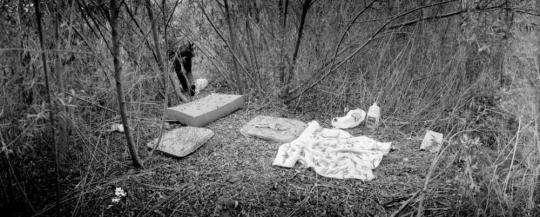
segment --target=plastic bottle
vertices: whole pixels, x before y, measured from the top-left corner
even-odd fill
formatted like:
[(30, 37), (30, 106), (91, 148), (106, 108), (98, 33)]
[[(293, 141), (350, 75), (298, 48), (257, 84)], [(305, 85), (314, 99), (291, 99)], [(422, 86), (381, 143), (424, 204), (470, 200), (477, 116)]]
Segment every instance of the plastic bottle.
[(378, 127), (380, 119), (380, 108), (378, 107), (376, 102), (371, 106), (369, 107), (366, 118), (366, 126), (369, 128), (374, 129)]

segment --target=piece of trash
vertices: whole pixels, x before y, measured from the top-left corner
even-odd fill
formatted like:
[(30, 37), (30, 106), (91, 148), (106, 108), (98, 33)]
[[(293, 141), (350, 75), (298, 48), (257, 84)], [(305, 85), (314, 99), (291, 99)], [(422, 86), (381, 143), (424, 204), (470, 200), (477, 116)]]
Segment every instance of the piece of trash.
[(379, 165), (382, 160), (383, 156), (389, 153), (391, 146), (391, 142), (383, 143), (364, 136), (354, 137), (346, 131), (338, 129), (326, 129), (321, 127), (316, 121), (312, 121), (297, 139), (280, 146), (275, 159), (272, 165), (281, 167), (292, 168), (298, 162), (307, 167), (312, 168), (318, 174), (325, 177), (341, 179), (347, 179), (352, 178), (367, 181), (374, 179), (376, 177), (373, 171)]
[(199, 94), (201, 90), (205, 89), (208, 85), (209, 83), (207, 79), (203, 78), (198, 78), (200, 79), (196, 79), (194, 83), (195, 85), (195, 94), (197, 95)]
[(115, 196), (110, 200), (114, 203), (116, 203), (120, 202), (121, 199), (127, 196), (127, 194), (121, 187), (117, 187), (116, 189), (115, 187)]
[(168, 120), (173, 120), (178, 121), (189, 126), (200, 127), (228, 115), (244, 106), (245, 102), (245, 97), (242, 95), (216, 94), (212, 94), (205, 97), (183, 104), (173, 107), (167, 108), (165, 111), (165, 118)]
[(439, 151), (441, 147), (443, 140), (443, 134), (429, 130), (427, 130), (424, 138), (421, 144), (420, 149), (421, 150), (428, 150), (433, 153)]
[(380, 109), (377, 104), (376, 102), (371, 106), (369, 107), (366, 118), (366, 126), (369, 128), (374, 129), (378, 127), (380, 118)]
[(107, 131), (112, 132), (122, 132), (120, 133), (124, 132), (124, 129), (123, 124), (111, 124), (110, 127), (111, 128)]
[(335, 128), (345, 129), (352, 128), (357, 126), (363, 121), (364, 121), (366, 114), (366, 112), (361, 109), (359, 109), (349, 110), (346, 116), (342, 117), (333, 118), (331, 122), (331, 125)]
[(262, 139), (282, 143), (286, 143), (291, 141), (295, 139), (300, 135), (307, 125), (303, 122), (298, 120), (283, 118), (267, 116), (260, 115), (251, 120), (240, 129), (240, 133), (246, 136), (251, 136)]
[(146, 147), (152, 148), (171, 155), (178, 157), (183, 157), (193, 152), (206, 143), (215, 134), (212, 130), (204, 128), (192, 127), (182, 127), (168, 131), (163, 134), (159, 145), (157, 145), (157, 141), (160, 138), (156, 138), (148, 143)]

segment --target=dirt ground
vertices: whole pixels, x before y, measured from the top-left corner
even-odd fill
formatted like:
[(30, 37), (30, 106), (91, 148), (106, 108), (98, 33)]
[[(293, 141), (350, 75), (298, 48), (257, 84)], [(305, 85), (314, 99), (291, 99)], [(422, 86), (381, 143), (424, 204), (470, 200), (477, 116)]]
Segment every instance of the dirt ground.
[[(83, 207), (78, 207), (78, 214), (93, 214), (111, 216), (267, 216), (385, 216), (393, 213), (405, 201), (421, 188), (433, 155), (427, 152), (419, 151), (420, 138), (416, 137), (411, 138), (388, 127), (373, 131), (361, 126), (347, 131), (355, 135), (366, 135), (383, 142), (391, 141), (394, 149), (386, 156), (376, 170), (377, 179), (367, 182), (356, 180), (341, 180), (322, 177), (310, 169), (297, 166), (292, 169), (271, 166), (280, 144), (243, 136), (238, 130), (246, 123), (257, 115), (278, 115), (307, 121), (312, 118), (318, 121), (324, 126), (329, 127), (329, 118), (320, 118), (312, 115), (280, 114), (274, 111), (242, 109), (206, 126), (216, 134), (209, 142), (193, 153), (183, 158), (176, 158), (156, 152), (145, 164), (147, 168), (134, 171), (126, 154), (120, 154), (124, 160), (123, 166), (109, 175), (107, 180), (93, 186), (86, 186), (86, 197), (92, 198), (93, 203), (85, 203)], [(111, 203), (115, 187), (120, 187), (128, 193), (119, 203)], [(403, 209), (400, 215), (412, 214), (413, 209)], [(143, 156), (148, 154), (148, 149), (141, 149)]]

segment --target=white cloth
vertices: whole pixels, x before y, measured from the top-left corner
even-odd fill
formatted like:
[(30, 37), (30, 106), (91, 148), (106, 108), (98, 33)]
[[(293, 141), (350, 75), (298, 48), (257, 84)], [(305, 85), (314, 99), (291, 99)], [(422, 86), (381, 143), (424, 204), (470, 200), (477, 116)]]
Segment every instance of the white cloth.
[(353, 137), (348, 132), (338, 129), (326, 129), (321, 127), (316, 121), (312, 121), (299, 137), (291, 142), (281, 145), (274, 161), (272, 165), (291, 168), (299, 161), (306, 166), (314, 169), (314, 171), (320, 175), (331, 178), (344, 179), (352, 178), (367, 181), (374, 179), (376, 177), (372, 170), (376, 168), (380, 163), (383, 157), (390, 151), (391, 143), (382, 143), (364, 136)]
[(361, 109), (355, 109), (349, 111), (346, 116), (342, 117), (333, 118), (331, 122), (331, 125), (336, 128), (344, 129), (351, 128), (358, 126), (365, 118), (366, 114), (366, 112)]

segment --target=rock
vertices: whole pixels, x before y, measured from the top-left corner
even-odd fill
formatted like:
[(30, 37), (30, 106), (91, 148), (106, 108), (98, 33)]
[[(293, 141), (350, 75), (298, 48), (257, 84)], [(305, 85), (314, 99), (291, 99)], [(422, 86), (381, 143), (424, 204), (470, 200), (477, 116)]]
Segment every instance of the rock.
[(257, 116), (241, 128), (240, 131), (243, 135), (256, 137), (261, 139), (268, 140), (280, 143), (287, 143), (297, 138), (303, 131), (308, 125), (302, 121), (290, 119), (266, 116)]
[(205, 97), (191, 102), (174, 107), (168, 108), (165, 110), (166, 120), (175, 120), (180, 122), (189, 126), (200, 127), (229, 114), (244, 106), (244, 97), (241, 95), (212, 94)]
[(421, 150), (428, 150), (433, 153), (437, 152), (440, 150), (443, 140), (443, 134), (436, 132), (428, 130), (427, 130), (424, 138), (421, 144), (420, 149)]
[[(165, 153), (178, 157), (182, 157), (186, 156), (194, 151), (200, 147), (204, 144), (214, 135), (213, 131), (205, 128), (191, 127), (183, 127), (181, 128), (174, 129), (163, 134), (160, 145), (158, 145), (156, 149)], [(157, 140), (160, 138), (157, 138), (147, 144), (148, 147), (153, 148), (156, 146)]]

